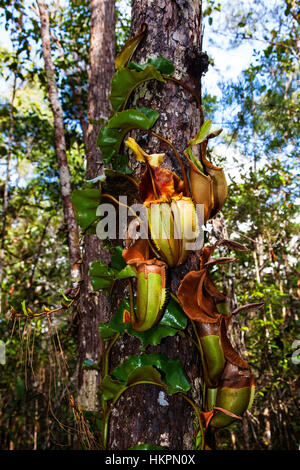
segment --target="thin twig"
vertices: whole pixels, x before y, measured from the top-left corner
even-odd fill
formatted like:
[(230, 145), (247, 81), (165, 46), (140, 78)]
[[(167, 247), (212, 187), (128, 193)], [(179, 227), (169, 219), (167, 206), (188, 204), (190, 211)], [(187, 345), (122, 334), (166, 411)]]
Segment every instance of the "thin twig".
[(11, 318), (27, 318), (29, 319), (58, 312), (59, 311), (69, 309), (75, 301), (77, 297), (80, 290), (80, 286), (77, 290), (77, 291), (73, 298), (68, 305), (63, 306), (56, 308), (52, 310), (47, 310), (40, 312), (36, 314), (27, 314), (29, 315), (22, 314), (18, 314), (14, 312), (16, 311), (12, 311), (11, 316)]
[(196, 405), (188, 396), (182, 393), (180, 395), (192, 406), (194, 410), (197, 417), (198, 423), (199, 423), (199, 427), (201, 431), (201, 447), (203, 451), (204, 445), (204, 435), (201, 418), (198, 407)]
[(191, 93), (194, 97), (197, 103), (200, 113), (200, 126), (202, 126), (204, 122), (204, 115), (201, 103), (201, 101), (200, 97), (196, 91), (188, 85), (180, 80), (173, 77), (168, 76), (164, 76), (165, 79), (172, 81), (176, 83), (184, 88)]

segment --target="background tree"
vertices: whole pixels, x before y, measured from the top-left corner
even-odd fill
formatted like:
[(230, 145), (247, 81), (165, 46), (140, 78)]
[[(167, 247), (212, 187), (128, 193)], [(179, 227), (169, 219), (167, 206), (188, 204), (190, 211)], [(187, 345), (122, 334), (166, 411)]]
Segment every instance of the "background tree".
[[(86, 166), (86, 179), (90, 180), (98, 176), (103, 168), (100, 149), (97, 145), (97, 140), (101, 124), (109, 116), (108, 95), (114, 68), (115, 42), (115, 3), (108, 0), (92, 0), (90, 5), (91, 11), (90, 34), (89, 65), (87, 109), (87, 120), (85, 134)], [(101, 353), (101, 345), (98, 327), (100, 321), (109, 320), (109, 300), (100, 292), (95, 293), (92, 288), (88, 274), (91, 263), (100, 257), (103, 261), (109, 261), (109, 254), (103, 247), (101, 242), (95, 234), (86, 234), (84, 238), (83, 271), (83, 284), (81, 290), (79, 313), (79, 401), (83, 408), (92, 411), (98, 410), (98, 393), (99, 383), (98, 370), (83, 370), (82, 365), (87, 358), (98, 363)]]
[(55, 75), (54, 67), (51, 52), (49, 21), (49, 17), (46, 4), (43, 0), (37, 0), (38, 7), (41, 24), (41, 34), (43, 55), (45, 66), (46, 81), (47, 85), (50, 104), (53, 113), (54, 123), (56, 152), (59, 164), (61, 192), (63, 209), (65, 222), (68, 229), (68, 239), (70, 263), (71, 282), (76, 287), (81, 279), (81, 273), (80, 264), (81, 256), (79, 242), (78, 226), (72, 206), (71, 193), (70, 172), (67, 158), (64, 127), (63, 120), (63, 113), (59, 98)]
[[(8, 188), (9, 199), (6, 220), (6, 236), (4, 240), (4, 265), (1, 302), (3, 307), (0, 324), (0, 338), (6, 345), (6, 364), (2, 365), (0, 384), (1, 430), (1, 448), (51, 448), (54, 436), (65, 445), (70, 445), (72, 438), (67, 426), (72, 424), (72, 416), (66, 404), (66, 386), (72, 390), (72, 384), (68, 385), (69, 375), (74, 368), (75, 343), (72, 337), (71, 324), (63, 317), (55, 318), (50, 331), (47, 317), (24, 321), (20, 319), (13, 322), (10, 315), (14, 308), (16, 312), (22, 312), (21, 303), (36, 312), (44, 307), (50, 309), (56, 306), (60, 296), (59, 291), (67, 288), (69, 275), (67, 242), (60, 201), (59, 174), (54, 144), (54, 133), (51, 110), (45, 104), (43, 92), (36, 81), (27, 81), (20, 70), (14, 104), (14, 120), (13, 143), (11, 150), (11, 175)], [(9, 101), (1, 99), (1, 121), (2, 149), (10, 149), (8, 137), (10, 126)], [(72, 351), (68, 361), (70, 371), (66, 372), (57, 337), (57, 327), (60, 331), (60, 341), (64, 346), (67, 355)], [(78, 154), (73, 153), (70, 157), (72, 174), (78, 160)], [(64, 431), (60, 427), (55, 419), (64, 412)], [(8, 66), (11, 60), (10, 54), (4, 53), (4, 61), (8, 56)], [(19, 71), (23, 65), (17, 61)]]

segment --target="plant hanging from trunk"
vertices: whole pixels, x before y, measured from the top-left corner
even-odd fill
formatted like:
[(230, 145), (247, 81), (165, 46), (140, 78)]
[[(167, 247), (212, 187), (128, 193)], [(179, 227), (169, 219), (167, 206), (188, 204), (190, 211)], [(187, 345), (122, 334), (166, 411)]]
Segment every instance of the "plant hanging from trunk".
[[(224, 246), (235, 251), (248, 251), (242, 244), (229, 240), (221, 240), (199, 251), (200, 270), (189, 271), (182, 280), (176, 296), (168, 291), (168, 271), (185, 263), (191, 252), (191, 244), (199, 237), (200, 223), (205, 223), (222, 209), (227, 195), (227, 184), (223, 169), (215, 166), (207, 159), (207, 148), (209, 140), (218, 136), (222, 130), (212, 128), (212, 122), (204, 119), (201, 106), (202, 124), (196, 136), (187, 143), (187, 148), (181, 158), (171, 142), (151, 130), (160, 115), (156, 110), (139, 107), (126, 109), (129, 99), (139, 85), (152, 79), (164, 83), (171, 79), (191, 92), (200, 104), (199, 96), (189, 86), (173, 78), (174, 65), (164, 57), (150, 58), (144, 65), (129, 61), (148, 27), (143, 24), (139, 34), (129, 41), (116, 59), (117, 71), (112, 81), (110, 102), (115, 112), (101, 130), (98, 140), (103, 160), (111, 168), (89, 183), (93, 188), (73, 192), (73, 202), (79, 223), (84, 230), (95, 231), (100, 218), (96, 207), (105, 202), (112, 202), (121, 208), (127, 205), (116, 198), (115, 188), (122, 181), (122, 187), (141, 203), (146, 215), (143, 221), (132, 209), (128, 208), (143, 227), (146, 237), (135, 240), (128, 236), (125, 247), (109, 246), (113, 259), (109, 266), (100, 261), (94, 262), (90, 269), (91, 282), (95, 290), (101, 289), (111, 294), (116, 281), (128, 278), (128, 299), (124, 300), (110, 322), (100, 325), (100, 333), (105, 345), (101, 366), (102, 378), (100, 389), (101, 395), (101, 446), (107, 448), (109, 418), (113, 407), (124, 391), (138, 384), (149, 383), (161, 387), (170, 395), (179, 393), (193, 406), (198, 422), (197, 437), (197, 449), (207, 449), (205, 437), (208, 428), (223, 428), (238, 420), (251, 405), (254, 395), (254, 379), (249, 365), (232, 346), (228, 336), (228, 329), (232, 316), (243, 310), (254, 310), (263, 307), (264, 302), (248, 304), (229, 313), (227, 294), (218, 290), (211, 273), (212, 268), (235, 262), (236, 258), (226, 257), (211, 258), (217, 247)], [(109, 362), (110, 352), (118, 337), (126, 332), (140, 339), (143, 352), (147, 346), (160, 344), (162, 338), (182, 333), (186, 328), (188, 319), (192, 324), (202, 364), (203, 385), (202, 404), (195, 403), (188, 394), (191, 387), (180, 361), (171, 359), (162, 354), (142, 354), (129, 357), (111, 372)], [(133, 130), (154, 135), (171, 147), (181, 168), (180, 175), (162, 167), (164, 154), (147, 154), (132, 137), (125, 137)], [(123, 143), (132, 150), (136, 158), (145, 168), (140, 181), (134, 179), (126, 154), (121, 153)], [(196, 204), (202, 205), (204, 220), (200, 222)], [(200, 159), (195, 158), (193, 146), (199, 146)], [(101, 367), (87, 360), (86, 367)], [(184, 167), (187, 162), (189, 167), (189, 177)], [(100, 189), (93, 187), (100, 184)], [(152, 448), (148, 443), (145, 448)]]

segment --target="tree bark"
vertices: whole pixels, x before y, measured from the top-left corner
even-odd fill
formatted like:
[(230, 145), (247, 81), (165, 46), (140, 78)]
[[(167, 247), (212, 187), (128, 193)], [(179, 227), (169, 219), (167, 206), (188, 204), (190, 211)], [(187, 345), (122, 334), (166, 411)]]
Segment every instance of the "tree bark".
[(16, 92), (16, 87), (17, 77), (15, 71), (14, 76), (13, 86), (10, 105), (9, 118), (8, 146), (6, 161), (6, 175), (4, 184), (3, 199), (2, 224), (1, 233), (0, 256), (0, 316), (2, 313), (2, 283), (4, 278), (5, 260), (5, 242), (7, 223), (7, 217), (9, 198), (10, 169), (11, 160), (12, 154), (13, 138), (14, 124), (14, 103)]
[[(114, 70), (115, 38), (115, 2), (110, 0), (91, 0), (91, 21), (89, 58), (88, 99), (87, 127), (85, 135), (86, 163), (86, 175), (88, 180), (97, 176), (102, 168), (101, 153), (97, 144), (97, 139), (101, 125), (94, 123), (109, 116), (108, 95)], [(78, 401), (85, 410), (96, 410), (98, 406), (98, 400), (97, 396), (99, 384), (99, 375), (97, 370), (85, 370), (81, 367), (85, 359), (90, 359), (99, 362), (102, 347), (98, 329), (99, 322), (108, 321), (110, 308), (109, 299), (103, 295), (102, 291), (94, 292), (90, 283), (88, 272), (92, 262), (100, 259), (104, 262), (109, 262), (109, 253), (103, 249), (102, 242), (94, 235), (86, 234), (84, 238), (83, 269), (83, 281), (81, 289), (79, 312), (80, 316), (79, 331), (79, 368)]]
[(78, 232), (78, 226), (74, 214), (71, 197), (72, 191), (71, 192), (70, 173), (67, 158), (63, 117), (63, 113), (59, 98), (58, 90), (55, 75), (54, 65), (51, 54), (50, 29), (49, 24), (49, 17), (47, 7), (44, 0), (38, 0), (37, 2), (41, 26), (41, 30), (42, 48), (45, 67), (47, 86), (49, 99), (54, 121), (55, 143), (58, 161), (60, 176), (60, 183), (64, 220), (67, 227), (68, 235), (69, 258), (70, 262), (71, 281), (74, 287), (79, 282), (81, 277), (79, 260), (81, 259), (81, 255)]
[[(148, 33), (136, 53), (134, 59), (142, 62), (151, 56), (165, 56), (175, 64), (175, 78), (179, 79), (190, 86), (200, 95), (203, 65), (201, 25), (202, 21), (201, 2), (192, 0), (181, 1), (169, 0), (132, 0), (132, 35), (137, 33), (142, 23), (148, 24)], [(195, 416), (189, 404), (180, 396), (162, 396), (161, 390), (151, 385), (139, 385), (127, 391), (116, 404), (112, 414), (108, 449), (126, 449), (140, 443), (147, 443), (166, 446), (170, 449), (193, 449), (193, 437)], [(173, 143), (182, 157), (188, 141), (200, 128), (201, 115), (194, 96), (189, 92), (170, 80), (163, 84), (151, 81), (140, 87), (132, 103), (158, 109), (160, 116), (153, 130)], [(181, 361), (192, 385), (192, 397), (200, 403), (200, 357), (190, 340), (178, 336), (164, 339), (160, 346), (147, 348), (148, 353), (159, 352)], [(152, 153), (166, 153), (166, 161), (164, 165), (182, 177), (179, 166), (169, 146), (149, 134), (147, 142), (140, 143), (144, 149)], [(127, 338), (117, 342), (112, 354), (112, 367), (116, 366), (129, 355), (140, 353), (139, 341)], [(198, 258), (194, 253), (185, 265), (171, 271), (171, 290), (176, 293), (180, 281), (187, 272), (198, 267)], [(133, 163), (136, 169), (136, 173), (140, 173), (140, 168)]]

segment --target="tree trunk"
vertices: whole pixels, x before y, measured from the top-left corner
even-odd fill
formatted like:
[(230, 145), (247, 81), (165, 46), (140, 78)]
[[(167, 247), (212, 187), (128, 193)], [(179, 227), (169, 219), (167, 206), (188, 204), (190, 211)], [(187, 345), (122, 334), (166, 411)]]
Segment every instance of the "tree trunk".
[(51, 54), (50, 29), (49, 26), (49, 17), (46, 5), (44, 0), (38, 0), (37, 2), (41, 24), (41, 34), (43, 55), (45, 66), (47, 85), (50, 104), (54, 119), (55, 143), (58, 161), (60, 176), (60, 182), (64, 220), (67, 227), (68, 235), (69, 256), (71, 276), (71, 281), (74, 286), (80, 281), (80, 265), (78, 262), (81, 257), (78, 233), (78, 226), (74, 214), (71, 197), (71, 192), (70, 173), (67, 159), (62, 107), (59, 100), (58, 88), (56, 83), (54, 66)]
[[(91, 0), (91, 25), (90, 38), (88, 96), (88, 121), (85, 136), (86, 162), (86, 175), (88, 180), (97, 176), (102, 171), (102, 164), (101, 153), (97, 144), (97, 139), (101, 125), (94, 124), (109, 115), (108, 96), (111, 81), (114, 70), (115, 38), (115, 8), (114, 1), (108, 0)], [(84, 238), (83, 269), (83, 281), (81, 290), (79, 310), (80, 317), (79, 332), (79, 370), (78, 401), (85, 410), (96, 410), (98, 406), (98, 400), (97, 396), (99, 384), (99, 375), (97, 370), (82, 370), (82, 364), (86, 358), (98, 362), (101, 354), (101, 343), (98, 328), (99, 322), (107, 321), (109, 313), (109, 300), (101, 291), (97, 292), (93, 291), (88, 275), (89, 269), (92, 262), (100, 259), (104, 262), (109, 262), (109, 253), (103, 249), (102, 242), (94, 235), (86, 234)]]
[(10, 105), (9, 118), (8, 146), (6, 161), (6, 175), (4, 184), (3, 199), (2, 224), (1, 233), (0, 256), (0, 316), (2, 313), (2, 309), (3, 302), (2, 299), (2, 283), (4, 278), (5, 260), (5, 242), (7, 222), (7, 217), (9, 198), (10, 169), (11, 160), (12, 154), (13, 138), (14, 124), (14, 103), (16, 92), (16, 87), (17, 77), (15, 71), (14, 76), (13, 86)]
[[(203, 65), (201, 26), (202, 21), (201, 2), (192, 0), (183, 1), (167, 0), (154, 1), (148, 0), (132, 0), (132, 35), (136, 34), (142, 23), (148, 24), (148, 33), (135, 55), (134, 60), (145, 61), (151, 56), (165, 56), (175, 64), (175, 78), (179, 79), (190, 86), (200, 95), (201, 76)], [(139, 385), (125, 392), (118, 402), (112, 414), (108, 449), (126, 449), (140, 443), (147, 443), (166, 446), (170, 449), (193, 449), (193, 423), (195, 417), (191, 407), (182, 397), (177, 395), (170, 397), (164, 395), (157, 387), (150, 385)], [(182, 157), (188, 141), (200, 128), (201, 115), (194, 96), (171, 80), (164, 84), (151, 81), (141, 87), (135, 95), (134, 104), (143, 105), (158, 110), (161, 115), (153, 130), (173, 143)], [(158, 352), (181, 361), (192, 385), (192, 394), (194, 399), (199, 402), (200, 368), (200, 357), (190, 340), (178, 336), (164, 339), (160, 346), (147, 348), (147, 353)], [(152, 136), (148, 137), (148, 142), (142, 144), (146, 151), (153, 153), (166, 153), (166, 166), (182, 177), (179, 166), (169, 146)], [(116, 367), (128, 355), (140, 353), (139, 342), (130, 337), (123, 341), (119, 340), (113, 349), (111, 366)], [(171, 290), (176, 293), (180, 281), (189, 270), (197, 268), (197, 255), (192, 255), (184, 266), (172, 270), (171, 279)]]

